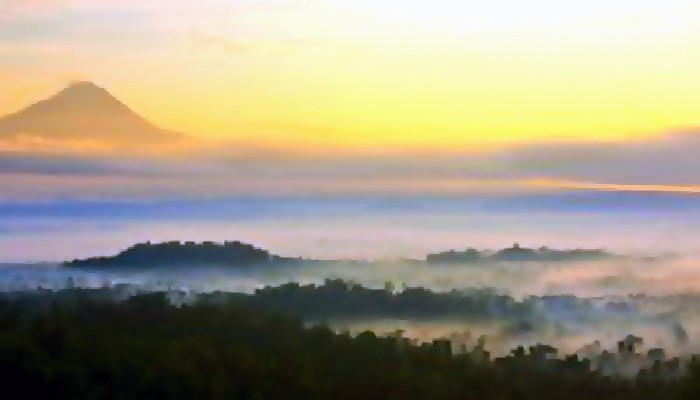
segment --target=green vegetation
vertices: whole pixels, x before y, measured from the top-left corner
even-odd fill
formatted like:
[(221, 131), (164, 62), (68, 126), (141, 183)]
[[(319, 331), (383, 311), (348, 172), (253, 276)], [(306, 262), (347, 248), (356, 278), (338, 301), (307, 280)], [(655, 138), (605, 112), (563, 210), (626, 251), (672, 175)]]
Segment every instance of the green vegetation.
[(588, 370), (588, 363), (573, 356), (560, 360), (539, 357), (549, 349), (514, 350), (511, 356), (487, 362), (471, 354), (453, 355), (445, 341), (415, 346), (400, 338), (381, 338), (368, 331), (354, 338), (322, 327), (307, 328), (295, 317), (261, 309), (253, 310), (240, 303), (199, 302), (193, 305), (173, 306), (165, 293), (140, 295), (116, 302), (110, 289), (99, 290), (72, 290), (25, 295), (4, 295), (0, 302), (0, 369), (5, 393), (21, 393), (23, 398), (82, 399), (352, 399), (663, 399), (699, 398), (700, 393), (700, 366), (692, 363), (688, 375), (679, 379), (662, 379), (650, 371), (638, 379), (610, 378)]
[(112, 257), (95, 257), (82, 260), (77, 259), (63, 264), (69, 267), (127, 268), (140, 268), (164, 266), (210, 265), (229, 266), (241, 266), (266, 264), (278, 261), (289, 260), (271, 254), (267, 251), (248, 244), (236, 241), (226, 242), (222, 244), (206, 241), (201, 243), (173, 241), (154, 244), (149, 242), (136, 244)]
[(516, 242), (512, 247), (499, 250), (493, 253), (486, 251), (481, 251), (473, 248), (469, 248), (463, 251), (457, 251), (453, 250), (437, 253), (427, 255), (426, 260), (429, 263), (472, 263), (493, 261), (520, 262), (556, 262), (579, 261), (592, 261), (606, 259), (615, 257), (613, 253), (598, 249), (584, 249), (562, 250), (550, 249), (544, 246), (538, 249), (531, 249), (522, 247)]
[[(206, 241), (201, 243), (189, 242), (172, 241), (161, 243), (138, 243), (112, 256), (101, 256), (64, 262), (63, 265), (69, 267), (96, 268), (138, 268), (143, 269), (167, 266), (216, 266), (239, 267), (255, 265), (278, 265), (301, 264), (310, 265), (322, 262), (329, 263), (338, 262), (342, 260), (314, 260), (277, 256), (268, 251), (240, 241), (228, 241), (221, 243)], [(555, 250), (544, 247), (536, 250), (520, 247), (517, 243), (512, 247), (493, 252), (470, 249), (463, 251), (450, 251), (426, 255), (426, 264), (442, 264), (490, 262), (545, 262), (590, 261), (616, 257), (611, 253), (601, 250), (580, 249), (570, 250)], [(356, 260), (345, 260), (344, 262), (363, 262)]]
[(406, 287), (397, 294), (387, 289), (372, 289), (338, 279), (334, 280), (326, 279), (323, 285), (288, 283), (275, 287), (266, 287), (256, 290), (254, 295), (219, 292), (212, 294), (201, 294), (197, 297), (199, 301), (212, 302), (234, 302), (241, 303), (250, 308), (278, 311), (312, 320), (342, 318), (439, 319), (472, 320), (503, 318), (511, 317), (516, 319), (534, 316), (534, 301), (520, 302), (509, 296), (496, 294), (487, 289), (472, 290), (467, 293), (456, 291), (441, 293), (418, 287), (414, 288)]

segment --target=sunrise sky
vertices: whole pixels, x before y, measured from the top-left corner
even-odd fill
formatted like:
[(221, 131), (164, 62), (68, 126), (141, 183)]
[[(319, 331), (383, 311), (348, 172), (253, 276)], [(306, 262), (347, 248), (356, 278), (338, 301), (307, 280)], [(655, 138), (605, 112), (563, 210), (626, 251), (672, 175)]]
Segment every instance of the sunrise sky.
[(108, 89), (136, 111), (159, 126), (205, 138), (228, 139), (301, 151), (314, 146), (365, 148), (469, 149), (546, 141), (614, 141), (636, 139), (700, 125), (700, 3), (693, 0), (591, 0), (583, 2), (552, 0), (435, 1), (245, 0), (164, 1), (3, 0), (0, 23), (0, 114), (10, 113), (59, 90), (72, 80), (91, 80)]
[(700, 3), (696, 0), (491, 0), (487, 1), (309, 0), (0, 0), (0, 261), (65, 259), (112, 252), (140, 240), (209, 240), (242, 239), (288, 254), (322, 257), (404, 256), (466, 245), (499, 247), (513, 243), (644, 249), (649, 247), (694, 248), (700, 224)]

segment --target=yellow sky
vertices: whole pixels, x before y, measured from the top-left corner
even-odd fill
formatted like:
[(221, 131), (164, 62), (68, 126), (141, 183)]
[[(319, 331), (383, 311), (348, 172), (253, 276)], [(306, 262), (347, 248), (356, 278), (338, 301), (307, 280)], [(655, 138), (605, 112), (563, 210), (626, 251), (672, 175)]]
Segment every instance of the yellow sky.
[(352, 4), (338, 0), (276, 1), (267, 2), (210, 0), (196, 3), (180, 1), (107, 2), (98, 7), (86, 1), (54, 2), (63, 6), (37, 6), (43, 13), (20, 11), (0, 28), (0, 88), (5, 94), (0, 102), (0, 113), (10, 112), (61, 87), (70, 79), (90, 79), (105, 87), (144, 116), (162, 126), (204, 137), (223, 138), (301, 149), (311, 146), (467, 148), (506, 143), (548, 140), (618, 140), (700, 125), (700, 2), (673, 0), (591, 0), (584, 2), (546, 0), (438, 1), (357, 1)]

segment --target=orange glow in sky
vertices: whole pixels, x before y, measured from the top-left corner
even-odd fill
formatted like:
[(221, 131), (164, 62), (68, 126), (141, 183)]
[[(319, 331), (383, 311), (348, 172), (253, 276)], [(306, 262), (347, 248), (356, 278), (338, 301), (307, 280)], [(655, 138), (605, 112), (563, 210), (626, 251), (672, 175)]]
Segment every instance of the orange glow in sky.
[(61, 88), (70, 80), (87, 78), (107, 88), (144, 117), (161, 126), (205, 138), (222, 138), (298, 150), (316, 146), (355, 148), (477, 148), (538, 141), (624, 140), (700, 124), (700, 2), (679, 0), (591, 0), (583, 2), (497, 0), (493, 1), (359, 1), (350, 3), (337, 0), (281, 1), (97, 1), (11, 2), (0, 22), (0, 114), (12, 112)]

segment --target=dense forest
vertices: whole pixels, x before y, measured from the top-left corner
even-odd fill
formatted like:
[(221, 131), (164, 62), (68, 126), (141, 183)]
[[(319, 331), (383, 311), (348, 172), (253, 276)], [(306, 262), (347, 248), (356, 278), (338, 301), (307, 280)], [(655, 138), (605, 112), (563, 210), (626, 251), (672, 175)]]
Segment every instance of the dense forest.
[(685, 375), (669, 378), (652, 369), (639, 374), (636, 379), (603, 376), (590, 370), (588, 361), (573, 356), (551, 359), (542, 356), (543, 348), (515, 349), (510, 356), (492, 359), (477, 350), (454, 355), (448, 342), (442, 340), (416, 345), (398, 337), (379, 337), (368, 331), (355, 336), (335, 333), (326, 327), (307, 327), (295, 316), (235, 302), (197, 302), (175, 306), (166, 293), (139, 294), (117, 302), (112, 289), (45, 291), (29, 294), (5, 294), (0, 299), (0, 367), (5, 393), (22, 393), (24, 398), (109, 399), (178, 398), (237, 399), (537, 399), (692, 399), (700, 397), (700, 364), (693, 361)]
[(303, 285), (294, 282), (276, 286), (268, 286), (256, 290), (253, 296), (241, 293), (219, 292), (208, 294), (198, 294), (197, 299), (204, 302), (236, 302), (252, 308), (278, 311), (310, 319), (386, 317), (396, 319), (437, 319), (446, 318), (464, 320), (488, 319), (502, 317), (531, 317), (535, 308), (532, 301), (518, 301), (510, 296), (497, 294), (488, 289), (473, 289), (469, 291), (436, 292), (420, 287), (405, 287), (398, 290), (390, 283), (386, 283), (383, 289), (373, 289), (338, 279), (326, 279), (322, 285), (309, 284)]

